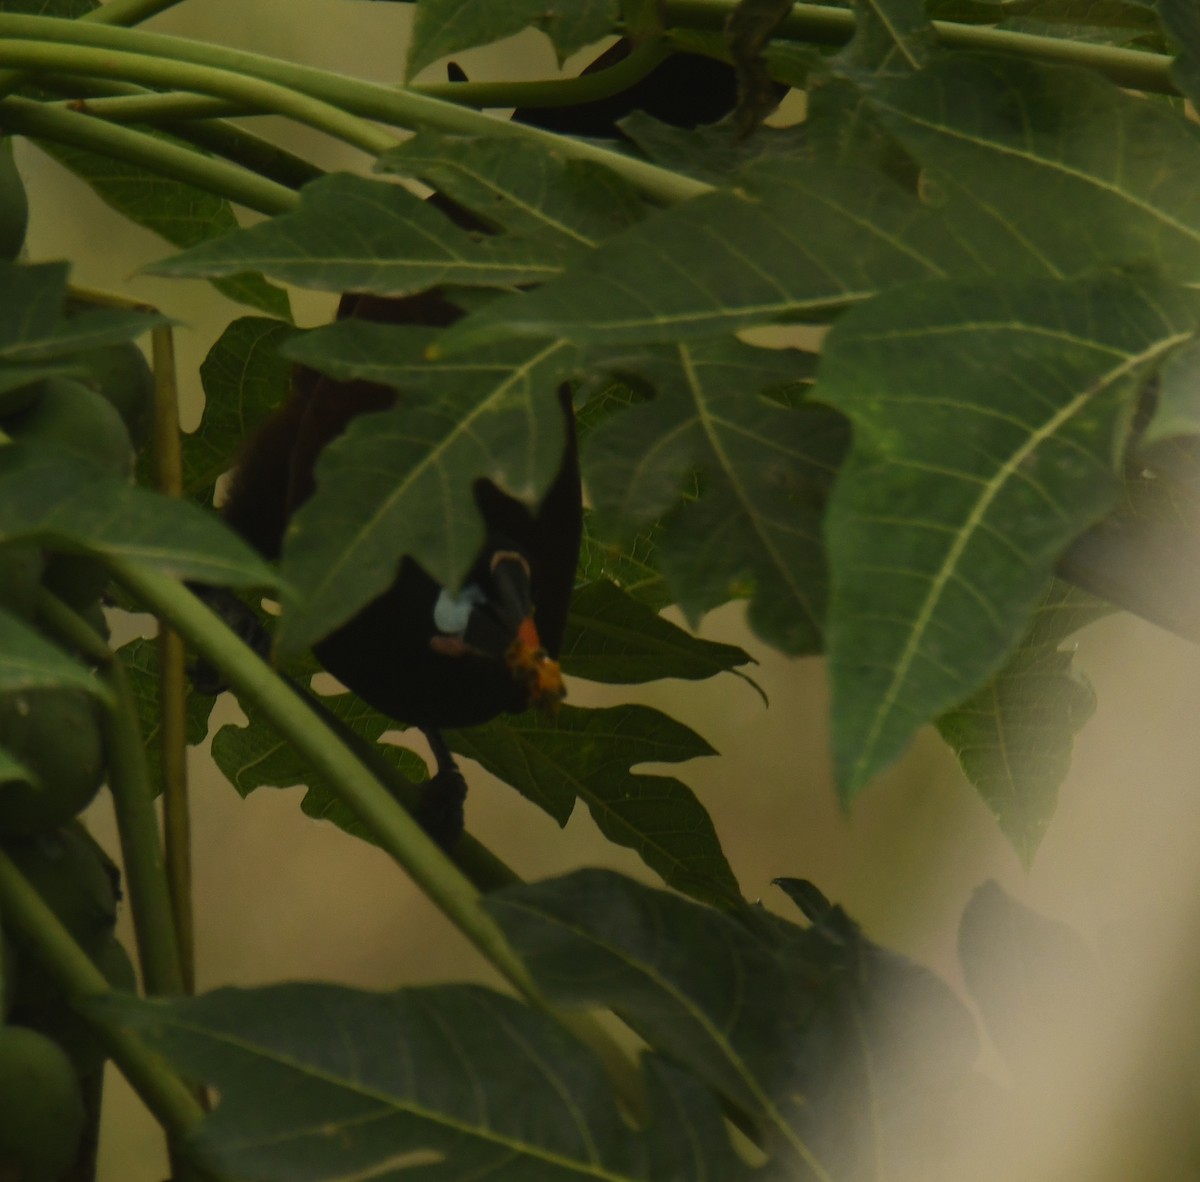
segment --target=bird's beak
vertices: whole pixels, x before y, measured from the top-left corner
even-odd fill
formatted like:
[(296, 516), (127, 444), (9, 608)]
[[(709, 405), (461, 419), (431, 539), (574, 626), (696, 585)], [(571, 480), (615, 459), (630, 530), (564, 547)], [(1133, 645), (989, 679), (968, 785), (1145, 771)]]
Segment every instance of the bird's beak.
[(532, 616), (527, 616), (520, 625), (517, 636), (506, 653), (506, 662), (515, 679), (526, 686), (531, 704), (544, 713), (552, 713), (566, 696), (566, 692), (559, 663), (549, 656), (542, 644)]

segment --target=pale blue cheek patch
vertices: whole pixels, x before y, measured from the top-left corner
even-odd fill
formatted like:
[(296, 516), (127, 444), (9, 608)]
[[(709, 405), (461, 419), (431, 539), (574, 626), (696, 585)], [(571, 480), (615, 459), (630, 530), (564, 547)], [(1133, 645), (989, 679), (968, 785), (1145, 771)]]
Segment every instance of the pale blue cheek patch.
[(455, 593), (442, 589), (434, 605), (433, 616), (434, 625), (440, 633), (450, 635), (462, 635), (467, 629), (471, 614), (476, 607), (486, 601), (485, 593), (478, 585), (470, 584)]

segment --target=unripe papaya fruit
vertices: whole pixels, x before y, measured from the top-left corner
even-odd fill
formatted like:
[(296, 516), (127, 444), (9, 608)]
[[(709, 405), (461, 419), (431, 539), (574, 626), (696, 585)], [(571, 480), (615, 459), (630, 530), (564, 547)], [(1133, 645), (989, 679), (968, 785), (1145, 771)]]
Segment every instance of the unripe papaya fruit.
[(102, 781), (105, 763), (99, 704), (90, 695), (75, 689), (54, 688), (25, 690), (0, 696), (0, 745), (38, 777), (38, 786), (20, 782), (0, 783), (0, 839), (45, 833), (66, 823), (92, 800)]
[(45, 566), (45, 557), (40, 547), (29, 543), (15, 542), (0, 546), (0, 606), (24, 619), (32, 619), (36, 608), (36, 602)]
[(105, 397), (90, 387), (70, 378), (57, 377), (44, 380), (40, 397), (23, 411), (5, 418), (3, 428), (10, 436), (23, 442), (53, 446), (102, 464), (117, 474), (127, 478), (131, 475), (135, 456), (128, 432), (118, 412)]
[(28, 204), (25, 190), (13, 157), (13, 142), (11, 137), (4, 137), (0, 142), (0, 259), (15, 260), (20, 253), (26, 233), (28, 217)]
[(35, 1031), (13, 1025), (0, 1027), (0, 1158), (0, 1177), (27, 1182), (56, 1182), (75, 1159), (86, 1118), (79, 1082), (69, 1057), (54, 1041)]
[(87, 350), (69, 359), (87, 368), (91, 376), (85, 381), (106, 399), (120, 415), (135, 449), (140, 450), (150, 439), (153, 429), (155, 410), (155, 385), (153, 373), (141, 349), (133, 341)]

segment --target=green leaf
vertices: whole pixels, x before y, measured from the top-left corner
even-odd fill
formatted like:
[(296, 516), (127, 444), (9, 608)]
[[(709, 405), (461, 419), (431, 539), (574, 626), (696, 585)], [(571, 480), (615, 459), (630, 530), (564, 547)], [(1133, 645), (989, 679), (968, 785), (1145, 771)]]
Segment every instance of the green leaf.
[(1157, 15), (1166, 33), (1178, 46), (1178, 52), (1171, 66), (1171, 78), (1182, 93), (1195, 105), (1200, 98), (1200, 11), (1188, 0), (1156, 0)]
[(79, 663), (43, 637), (23, 620), (0, 607), (0, 693), (9, 693), (33, 688), (62, 686), (80, 689), (106, 701), (110, 696), (104, 685), (97, 679), (93, 670)]
[(638, 601), (657, 611), (673, 603), (674, 598), (656, 567), (657, 544), (663, 528), (657, 521), (624, 543), (601, 538), (594, 529), (594, 515), (585, 509), (579, 561), (576, 576), (577, 585), (603, 580), (610, 582)]
[(68, 263), (25, 264), (0, 262), (0, 373), (11, 366), (16, 367), (22, 383), (28, 380), (31, 367), (42, 368), (48, 361), (62, 362), (53, 372), (67, 372), (71, 354), (94, 347), (126, 341), (170, 321), (161, 315), (136, 311), (101, 309), (85, 312), (65, 318), (63, 314), (67, 291)]
[[(15, 783), (21, 783), (33, 786), (40, 786), (39, 778), (4, 748), (0, 745), (0, 787), (6, 784)], [(4, 980), (0, 978), (0, 985)], [(5, 950), (0, 949), (0, 954)]]
[(664, 678), (706, 679), (753, 661), (740, 647), (703, 640), (660, 617), (653, 609), (604, 579), (578, 587), (573, 594), (560, 660), (566, 674), (604, 683), (637, 684)]
[(229, 469), (242, 443), (286, 397), (291, 383), (291, 363), (280, 354), (281, 346), (298, 334), (293, 326), (278, 320), (246, 316), (230, 323), (209, 351), (199, 369), (206, 402), (197, 430), (183, 437), (184, 493), (201, 504), (212, 505), (215, 482)]
[[(723, 1096), (755, 1130), (770, 1159), (768, 1177), (833, 1179), (935, 1176), (927, 1131), (964, 1118), (963, 1102), (978, 1084), (970, 1069), (979, 1047), (973, 1021), (948, 986), (907, 960), (870, 944), (837, 907), (823, 922), (803, 931), (758, 912), (752, 925), (602, 870), (583, 870), (553, 881), (502, 889), (484, 899), (546, 994), (561, 1005), (610, 1007), (653, 1047)], [(947, 1143), (940, 1140), (932, 1155), (946, 1152)]]
[(792, 408), (762, 394), (763, 389), (810, 380), (816, 358), (804, 351), (755, 349), (735, 340), (716, 339), (603, 359), (616, 373), (639, 375), (658, 389), (655, 397), (607, 418), (586, 439), (582, 459), (584, 476), (602, 531), (620, 536), (644, 526), (677, 505), (692, 473), (700, 471), (701, 496), (672, 515), (658, 540), (657, 564), (676, 600), (694, 624), (707, 610), (738, 596), (750, 598), (749, 623), (762, 638), (789, 654), (819, 650), (826, 582), (820, 521), (825, 495), (846, 443), (845, 422), (825, 408), (804, 404)]
[[(139, 728), (147, 756), (146, 763), (153, 791), (156, 795), (163, 790), (163, 773), (160, 744), (161, 728), (161, 700), (159, 690), (159, 667), (158, 644), (156, 640), (138, 637), (116, 650), (127, 674), (138, 714)], [(191, 747), (198, 747), (208, 735), (210, 715), (216, 699), (195, 692), (187, 694), (185, 725), (186, 744)]]
[(445, 732), (452, 750), (472, 759), (565, 825), (578, 798), (586, 804), (601, 832), (612, 842), (633, 850), (669, 885), (695, 897), (727, 906), (740, 900), (737, 883), (727, 863), (708, 814), (688, 787), (672, 777), (631, 773), (628, 769), (641, 763), (674, 763), (716, 753), (699, 735), (660, 712), (631, 704), (605, 709), (560, 708), (552, 720), (530, 714), (502, 716), (482, 726)]
[(1067, 925), (1038, 914), (1009, 895), (996, 881), (988, 880), (976, 889), (963, 912), (958, 934), (958, 955), (966, 984), (990, 1035), (1021, 1083), (1025, 1069), (1045, 1063), (1046, 1046), (1082, 1045), (1064, 1040), (1064, 1027), (1075, 1027), (1079, 1038), (1091, 1037), (1089, 1002), (1095, 1002), (1094, 984), (1097, 972), (1096, 958), (1079, 934)]
[[(487, 1178), (496, 1182), (567, 1182), (572, 1178), (648, 1181), (641, 1138), (621, 1116), (600, 1061), (550, 1017), (491, 990), (465, 985), (412, 988), (390, 993), (367, 993), (335, 985), (295, 983), (248, 990), (222, 989), (197, 998), (155, 1002), (112, 994), (88, 1006), (103, 1021), (131, 1028), (187, 1075), (216, 1087), (221, 1103), (190, 1138), (190, 1147), (220, 1176), (317, 1182), (352, 1176), (399, 1176), (411, 1168), (428, 1176)], [(719, 1127), (713, 1104), (704, 1114)]]
[(877, 74), (907, 73), (920, 70), (926, 65), (936, 46), (936, 36), (932, 22), (926, 15), (922, 0), (850, 0), (856, 19), (855, 33), (851, 40), (833, 61), (833, 67), (853, 73), (867, 71)]
[(1115, 465), (1139, 383), (1162, 355), (1191, 335), (1200, 308), (1190, 294), (1148, 277), (1107, 274), (1076, 280), (919, 284), (880, 297), (839, 321), (826, 343), (815, 396), (842, 411), (853, 423), (854, 446), (834, 488), (825, 524), (832, 583), (828, 628), (834, 760), (840, 795), (846, 802), (903, 750), (920, 725), (974, 694), (995, 672), (1018, 639), (1062, 549), (1117, 501)]
[(620, 11), (616, 0), (418, 0), (407, 61), (407, 77), (411, 79), (426, 66), (453, 53), (491, 43), (516, 34), (531, 26), (541, 29), (552, 41), (560, 64), (577, 51), (611, 34)]
[(399, 184), (365, 179), (348, 173), (333, 173), (303, 186), (299, 209), (191, 248), (146, 269), (155, 275), (215, 277), (260, 272), (281, 281), (326, 291), (355, 291), (397, 296), (414, 293), (439, 283), (494, 287), (543, 281), (562, 270), (544, 245), (470, 234)]
[(570, 265), (562, 277), (530, 292), (498, 299), (446, 331), (440, 343), (445, 352), (516, 335), (568, 338), (577, 342), (668, 342), (696, 336), (713, 336), (752, 325), (820, 318), (891, 285), (979, 267), (960, 247), (942, 234), (939, 215), (874, 171), (782, 160), (759, 161), (744, 172), (736, 189), (711, 193), (655, 213)]
[(122, 481), (104, 467), (60, 450), (13, 443), (0, 447), (0, 541), (27, 537), (57, 549), (112, 557), (149, 566), (173, 576), (217, 585), (275, 587), (279, 578), (253, 551), (215, 518), (192, 505)]
[[(938, 204), (949, 228), (976, 254), (980, 267), (1005, 278), (1023, 271), (1064, 277), (1107, 264), (1151, 264), (1186, 283), (1200, 277), (1200, 127), (1170, 106), (1136, 97), (1089, 71), (984, 54), (957, 54), (942, 58), (914, 76), (885, 83), (868, 96), (884, 125), (922, 165), (927, 199)], [(1047, 209), (1070, 210), (1069, 218), (1047, 217)]]
[[(352, 835), (373, 842), (370, 831), (342, 801), (337, 793), (250, 702), (243, 702), (248, 724), (222, 726), (214, 736), (211, 749), (215, 764), (243, 798), (259, 787), (308, 787), (300, 807), (307, 816), (331, 822)], [(378, 743), (378, 753), (411, 782), (427, 779), (426, 765), (416, 753), (396, 745), (378, 742), (385, 733), (398, 729), (398, 723), (372, 710), (353, 694), (343, 693), (320, 698), (322, 705), (351, 730), (371, 743)]]
[(665, 168), (720, 186), (760, 159), (780, 157), (798, 160), (807, 154), (807, 134), (802, 131), (803, 125), (780, 128), (760, 126), (751, 137), (739, 138), (730, 120), (684, 129), (658, 120), (642, 111), (635, 111), (618, 122), (621, 132), (635, 143), (644, 156)]
[(646, 209), (636, 190), (609, 169), (592, 162), (568, 159), (538, 143), (512, 138), (452, 137), (424, 130), (379, 158), (377, 169), (417, 178), (493, 225), (520, 237), (541, 240), (566, 254), (591, 247), (640, 220)]
[(1028, 869), (1055, 809), (1059, 787), (1068, 772), (1074, 737), (1095, 710), (1095, 696), (1087, 680), (1072, 667), (1073, 653), (1058, 646), (1071, 632), (1110, 613), (1113, 608), (1090, 595), (1056, 580), (1051, 583), (1036, 608), (1029, 628), (1000, 670), (976, 694), (936, 720), (939, 731), (956, 754), (965, 774), (980, 794)]
[[(239, 224), (228, 201), (187, 184), (110, 157), (79, 148), (37, 140), (39, 147), (88, 184), (106, 204), (136, 224), (157, 234), (176, 247), (187, 247), (234, 232)], [(214, 282), (214, 286), (227, 297), (290, 321), (290, 303), (286, 292), (265, 282), (261, 276), (248, 274)], [(178, 144), (184, 143), (151, 128), (148, 133)]]
[(345, 433), (322, 451), (316, 466), (317, 491), (293, 516), (285, 541), (282, 570), (296, 594), (286, 597), (280, 640), (283, 651), (295, 651), (322, 637), (393, 583), (402, 556), (409, 555), (440, 584), (458, 586), (484, 539), (483, 523), (474, 500), (473, 483), (482, 476), (530, 504), (539, 500), (552, 482), (564, 454), (564, 419), (557, 395), (559, 384), (574, 370), (574, 351), (562, 345), (516, 341), (431, 364), (424, 357), (435, 332), (422, 328), (376, 324), (350, 319), (306, 335), (289, 344), (286, 355), (338, 378), (361, 378), (401, 388), (403, 396), (394, 408), (354, 418)]

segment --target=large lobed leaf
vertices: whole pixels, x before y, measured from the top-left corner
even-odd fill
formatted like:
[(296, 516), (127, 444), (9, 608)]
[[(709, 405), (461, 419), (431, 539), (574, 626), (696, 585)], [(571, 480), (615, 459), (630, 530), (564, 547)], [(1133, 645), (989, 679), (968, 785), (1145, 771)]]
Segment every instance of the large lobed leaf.
[(648, 763), (675, 763), (715, 753), (700, 735), (655, 709), (629, 704), (606, 709), (560, 708), (551, 720), (540, 719), (532, 713), (500, 717), (482, 726), (447, 732), (446, 737), (453, 750), (474, 760), (565, 825), (579, 799), (587, 806), (598, 828), (610, 841), (635, 851), (668, 885), (693, 896), (728, 907), (741, 901), (737, 882), (725, 858), (709, 815), (687, 786), (673, 777), (631, 772), (633, 766)]
[(100, 682), (92, 669), (80, 663), (45, 638), (23, 619), (0, 606), (0, 695), (33, 688), (61, 686), (79, 689), (107, 700), (110, 695), (104, 683)]
[(964, 771), (998, 821), (1000, 827), (1026, 866), (1030, 865), (1055, 808), (1059, 786), (1068, 772), (1074, 736), (1095, 710), (1095, 696), (1086, 678), (1073, 665), (1073, 653), (1059, 646), (1074, 631), (1112, 611), (1109, 605), (1078, 589), (1054, 579), (1041, 597), (1027, 630), (1002, 667), (982, 689), (935, 720), (941, 734), (955, 752)]
[[(210, 1166), (237, 1178), (313, 1180), (362, 1177), (606, 1179), (610, 1182), (739, 1182), (750, 1177), (850, 1182), (886, 1177), (897, 1182), (946, 1182), (971, 1175), (961, 1141), (991, 1097), (971, 1068), (979, 1047), (973, 1020), (948, 987), (916, 965), (869, 942), (839, 908), (827, 906), (810, 928), (801, 929), (756, 910), (739, 920), (605, 871), (581, 871), (561, 879), (493, 892), (486, 901), (543, 989), (560, 1006), (611, 1005), (646, 1039), (644, 1119), (637, 1128), (621, 1117), (600, 1063), (548, 1015), (478, 986), (438, 986), (378, 994), (313, 983), (221, 990), (198, 998), (148, 1001), (114, 995), (88, 1003), (96, 1018), (134, 1031), (190, 1077), (214, 1086), (220, 1102), (191, 1137), (190, 1147)], [(761, 1164), (752, 1168), (733, 1148), (717, 1099), (757, 1143)]]
[(564, 451), (564, 418), (555, 392), (574, 367), (574, 350), (557, 343), (515, 341), (433, 363), (424, 360), (431, 330), (346, 320), (290, 343), (287, 355), (339, 378), (364, 378), (403, 390), (395, 408), (356, 418), (343, 435), (323, 450), (316, 468), (317, 490), (293, 518), (285, 540), (283, 575), (298, 594), (286, 600), (281, 643), (291, 651), (319, 639), (383, 591), (394, 579), (402, 556), (408, 554), (438, 581), (451, 587), (461, 581), (483, 541), (483, 524), (471, 491), (476, 478), (487, 477), (504, 490), (533, 504), (544, 494), (556, 474)]
[(224, 277), (259, 272), (279, 280), (325, 291), (356, 291), (398, 296), (413, 293), (442, 282), (493, 288), (542, 281), (560, 272), (561, 264), (547, 245), (471, 234), (399, 184), (373, 180), (338, 172), (305, 184), (297, 210), (196, 246), (147, 268), (151, 273), (168, 276)]
[(854, 446), (834, 488), (826, 523), (832, 586), (828, 630), (835, 767), (841, 796), (847, 800), (905, 747), (920, 724), (973, 695), (997, 669), (1021, 634), (1061, 550), (1117, 501), (1116, 461), (1139, 383), (1160, 359), (1193, 333), (1200, 307), (1193, 295), (1151, 277), (1105, 274), (1087, 279), (915, 285), (881, 297), (847, 315), (830, 333), (814, 395), (845, 413), (853, 425)]
[(583, 450), (583, 472), (596, 514), (612, 533), (627, 536), (675, 508), (693, 473), (700, 472), (701, 495), (672, 515), (657, 541), (657, 564), (677, 602), (694, 622), (706, 611), (735, 597), (750, 598), (749, 621), (758, 633), (784, 652), (799, 653), (819, 650), (825, 595), (825, 566), (819, 525), (825, 494), (845, 446), (845, 421), (825, 408), (766, 397), (764, 390), (811, 380), (815, 357), (801, 351), (756, 349), (732, 339), (714, 339), (598, 359), (596, 365), (651, 383), (656, 397), (609, 417), (589, 434)]
[(615, 0), (418, 0), (407, 61), (407, 74), (411, 78), (426, 66), (450, 54), (490, 43), (519, 33), (532, 25), (540, 29), (552, 40), (560, 65), (569, 55), (612, 33), (620, 9)]
[[(176, 247), (187, 247), (234, 232), (239, 224), (228, 201), (185, 183), (112, 158), (77, 147), (38, 141), (40, 147), (90, 186), (105, 203), (135, 223), (154, 232)], [(229, 298), (290, 321), (290, 303), (286, 292), (267, 283), (259, 274), (244, 274), (214, 281), (214, 287)]]

